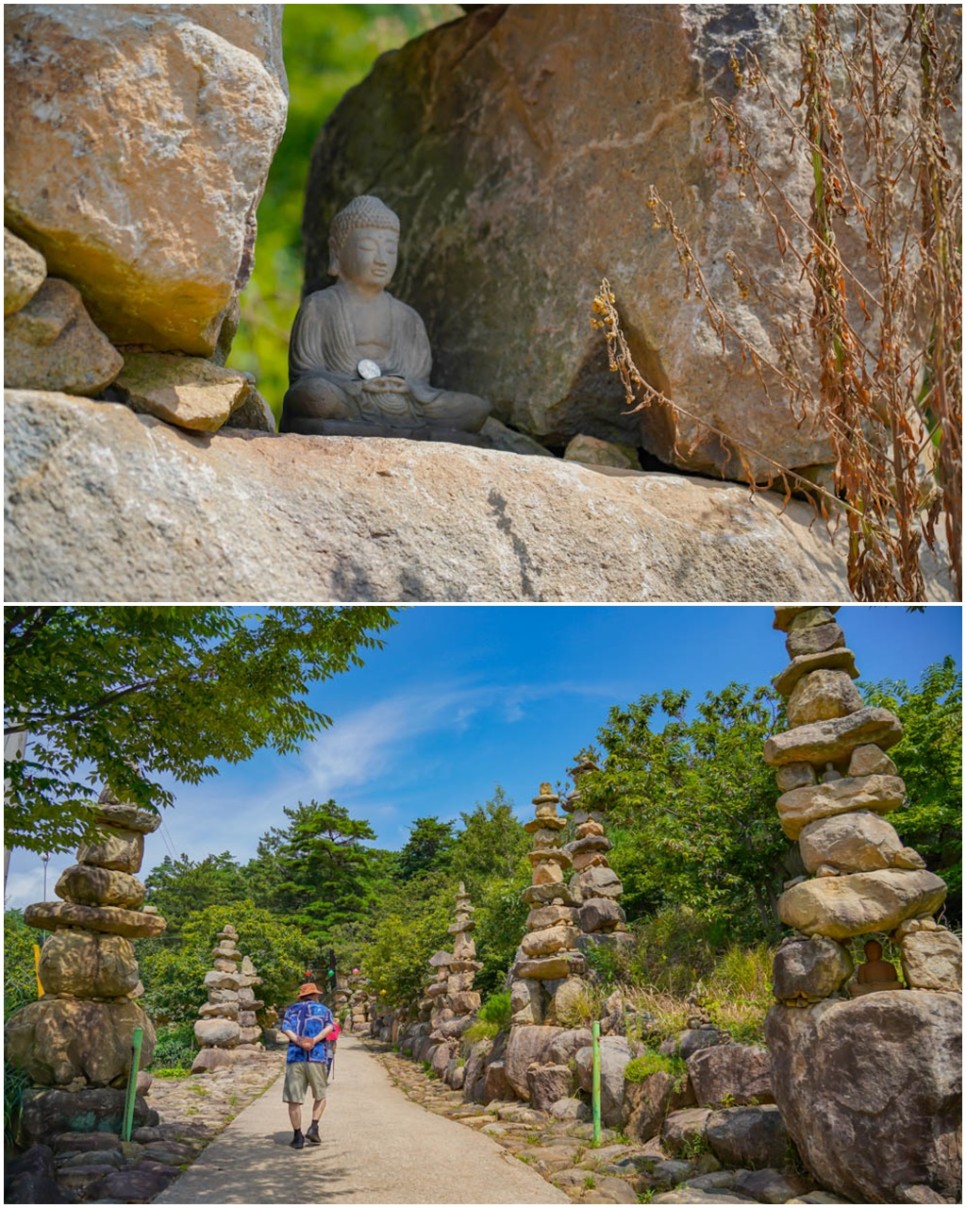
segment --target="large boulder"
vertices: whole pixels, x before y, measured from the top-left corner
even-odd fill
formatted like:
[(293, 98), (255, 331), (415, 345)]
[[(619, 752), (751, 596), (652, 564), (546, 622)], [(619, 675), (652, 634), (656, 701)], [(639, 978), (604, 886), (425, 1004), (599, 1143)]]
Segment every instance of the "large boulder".
[(505, 1061), (506, 1078), (518, 1098), (525, 1099), (529, 1097), (528, 1067), (533, 1063), (542, 1065), (550, 1063), (549, 1050), (554, 1040), (566, 1030), (562, 1028), (545, 1026), (523, 1026), (511, 1028), (506, 1046)]
[[(559, 446), (577, 433), (643, 446), (662, 460), (705, 473), (742, 474), (735, 452), (693, 421), (661, 403), (627, 416), (620, 383), (609, 374), (602, 335), (590, 327), (591, 303), (603, 273), (612, 280), (636, 362), (645, 376), (690, 412), (792, 467), (830, 461), (828, 441), (807, 418), (800, 426), (787, 409), (766, 399), (750, 365), (734, 355), (725, 363), (699, 303), (686, 297), (672, 240), (655, 230), (645, 200), (651, 182), (674, 202), (679, 223), (689, 231), (716, 287), (726, 291), (733, 322), (766, 342), (763, 308), (737, 297), (725, 259), (728, 250), (758, 266), (773, 238), (765, 218), (722, 168), (723, 146), (705, 141), (711, 95), (729, 87), (727, 52), (736, 41), (754, 48), (792, 99), (797, 92), (799, 14), (788, 6), (487, 5), (379, 60), (369, 78), (345, 96), (314, 148), (304, 221), (307, 286), (316, 289), (325, 281), (328, 225), (337, 208), (356, 193), (373, 192), (400, 212), (403, 234), (397, 292), (426, 318), (442, 384), (475, 390), (493, 400), (495, 416)], [(749, 106), (769, 152), (769, 171), (806, 209), (812, 184), (803, 158), (792, 154), (778, 111), (755, 102)]]
[(756, 1045), (726, 1044), (703, 1049), (693, 1054), (687, 1061), (688, 1072), (697, 1102), (699, 1106), (742, 1105), (773, 1102), (769, 1056), (766, 1049)]
[(115, 344), (137, 344), (206, 356), (214, 351), (224, 322), (251, 270), (257, 205), (286, 120), (287, 94), (281, 55), (281, 8), (273, 6), (168, 5), (20, 5), (5, 7), (5, 209), (7, 225), (46, 257), (49, 273), (77, 285), (95, 322)]
[(875, 776), (845, 777), (835, 780), (796, 788), (781, 795), (776, 803), (782, 828), (788, 839), (797, 839), (805, 826), (820, 819), (840, 814), (862, 811), (870, 811), (880, 814), (891, 812), (901, 807), (905, 796), (905, 784), (899, 776)]
[(780, 947), (773, 961), (773, 994), (779, 1001), (791, 1006), (799, 1006), (823, 1000), (838, 991), (853, 973), (854, 965), (848, 948), (834, 940), (818, 935), (813, 935), (808, 939), (788, 939)]
[(808, 1170), (825, 1186), (854, 1202), (905, 1202), (905, 1188), (924, 1187), (952, 1202), (960, 1202), (961, 1132), (962, 1001), (960, 995), (898, 990), (873, 993), (851, 1001), (832, 1000), (804, 1009), (772, 1008), (766, 1020), (766, 1037), (771, 1057), (775, 1095), (788, 1129)]
[[(658, 474), (612, 476), (575, 463), (424, 442), (226, 432), (193, 436), (115, 405), (41, 393), (6, 392), (4, 425), (7, 499), (4, 566), (7, 600), (130, 599), (132, 576), (141, 599), (243, 600), (290, 597), (336, 600), (689, 600), (841, 597), (847, 593), (844, 559), (807, 507), (729, 484)], [(615, 896), (615, 887), (597, 885), (596, 868), (580, 874), (586, 897)], [(547, 902), (570, 891), (551, 886)]]
[(114, 906), (126, 909), (137, 909), (144, 902), (146, 891), (145, 884), (131, 874), (88, 864), (74, 864), (65, 869), (56, 883), (55, 892), (59, 897), (81, 904), (99, 906)]
[(925, 861), (915, 850), (904, 845), (892, 824), (875, 812), (859, 811), (825, 817), (806, 825), (799, 834), (799, 848), (806, 871), (813, 874), (822, 864), (844, 873), (862, 872), (893, 867), (917, 869), (924, 867)]
[[(619, 1127), (623, 1121), (624, 1072), (632, 1056), (629, 1042), (623, 1036), (604, 1036), (600, 1041), (601, 1119), (607, 1127)], [(577, 1072), (581, 1089), (591, 1093), (593, 1084), (593, 1049), (589, 1046), (579, 1050), (576, 1055)]]
[(878, 871), (812, 879), (795, 885), (778, 899), (778, 914), (784, 924), (808, 935), (819, 934), (835, 939), (843, 939), (868, 933), (891, 931), (905, 919), (934, 913), (945, 899), (947, 890), (943, 880), (927, 870), (886, 869)]
[(794, 1156), (781, 1112), (776, 1105), (730, 1107), (712, 1111), (707, 1120), (705, 1135), (712, 1152), (718, 1160), (728, 1166), (743, 1168), (783, 1168), (793, 1164)]
[(66, 1086), (79, 1077), (92, 1086), (102, 1086), (125, 1081), (130, 1067), (132, 1039), (135, 1027), (143, 1030), (140, 1065), (144, 1067), (150, 1065), (155, 1043), (155, 1031), (150, 1019), (136, 1003), (126, 999), (115, 1001), (88, 1001), (68, 996), (46, 996), (15, 1011), (5, 1022), (5, 1057), (11, 1065), (26, 1072), (34, 1083), (43, 1086)]
[[(77, 1091), (32, 1088), (24, 1091), (21, 1130), (28, 1143), (41, 1141), (66, 1132), (75, 1134), (96, 1133), (120, 1134), (124, 1122), (126, 1094), (124, 1090), (103, 1087), (82, 1089)], [(135, 1128), (156, 1126), (159, 1122), (158, 1112), (148, 1107), (143, 1095), (135, 1097), (133, 1120)]]
[(137, 987), (139, 980), (138, 965), (131, 941), (119, 935), (100, 934), (72, 928), (56, 930), (43, 944), (38, 971), (41, 983), (48, 994), (68, 994), (83, 998), (113, 998), (128, 995)]

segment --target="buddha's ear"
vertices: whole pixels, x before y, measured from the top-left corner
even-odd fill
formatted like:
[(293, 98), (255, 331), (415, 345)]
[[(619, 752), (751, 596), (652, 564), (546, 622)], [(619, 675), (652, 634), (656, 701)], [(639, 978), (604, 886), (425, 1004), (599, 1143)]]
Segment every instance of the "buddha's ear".
[(329, 248), (329, 259), (328, 272), (330, 276), (337, 277), (340, 275), (340, 270), (338, 254), (334, 240), (331, 237), (328, 244)]

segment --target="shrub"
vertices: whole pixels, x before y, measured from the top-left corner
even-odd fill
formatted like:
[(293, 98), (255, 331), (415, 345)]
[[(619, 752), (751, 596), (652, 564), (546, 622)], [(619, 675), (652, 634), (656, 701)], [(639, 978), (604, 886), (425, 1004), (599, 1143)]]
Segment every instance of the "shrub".
[(157, 1031), (157, 1039), (150, 1069), (152, 1074), (164, 1077), (179, 1076), (169, 1071), (188, 1073), (198, 1048), (194, 1038), (193, 1022), (184, 1022), (176, 1024), (158, 1026)]
[(632, 1059), (625, 1068), (624, 1075), (626, 1081), (632, 1083), (641, 1083), (653, 1074), (661, 1072), (671, 1075), (675, 1080), (676, 1086), (681, 1086), (687, 1075), (686, 1062), (679, 1056), (668, 1057), (652, 1049), (646, 1049), (643, 1054)]
[(510, 991), (501, 991), (488, 997), (477, 1013), (477, 1019), (489, 1023), (498, 1024), (497, 1031), (509, 1028), (512, 1015)]

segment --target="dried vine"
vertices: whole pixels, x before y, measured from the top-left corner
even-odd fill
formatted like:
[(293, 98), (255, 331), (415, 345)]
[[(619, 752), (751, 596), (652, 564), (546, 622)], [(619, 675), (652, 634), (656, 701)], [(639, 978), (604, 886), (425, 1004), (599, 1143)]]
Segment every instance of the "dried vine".
[[(800, 92), (791, 102), (772, 85), (754, 53), (732, 54), (731, 64), (738, 100), (714, 99), (711, 137), (723, 132), (741, 197), (748, 191), (771, 225), (786, 276), (793, 270), (809, 286), (810, 312), (788, 296), (770, 297), (754, 269), (729, 252), (726, 258), (739, 297), (771, 303), (775, 353), (757, 346), (738, 329), (725, 306), (715, 299), (670, 205), (652, 188), (646, 205), (674, 245), (687, 292), (698, 299), (725, 352), (731, 344), (752, 366), (767, 398), (785, 400), (797, 424), (814, 413), (830, 436), (834, 459), (834, 495), (809, 485), (847, 523), (849, 588), (858, 600), (921, 600), (926, 596), (920, 562), (921, 541), (934, 544), (936, 519), (943, 514), (951, 572), (961, 597), (962, 386), (960, 352), (962, 301), (960, 230), (962, 193), (947, 154), (941, 119), (959, 72), (952, 22), (940, 22), (934, 5), (907, 6), (905, 35), (898, 43), (883, 40), (878, 6), (854, 8), (850, 43), (845, 44), (834, 5), (812, 5), (801, 47)], [(593, 322), (606, 332), (611, 368), (620, 374), (627, 400), (638, 411), (658, 401), (682, 413), (734, 449), (751, 481), (748, 454), (768, 463), (788, 493), (797, 475), (776, 460), (711, 427), (653, 388), (638, 371), (620, 329), (613, 292), (605, 279), (595, 300)], [(740, 100), (751, 96), (772, 105), (792, 132), (792, 146), (806, 156), (813, 188), (807, 213), (770, 173)], [(803, 357), (801, 334), (811, 333), (812, 357)]]

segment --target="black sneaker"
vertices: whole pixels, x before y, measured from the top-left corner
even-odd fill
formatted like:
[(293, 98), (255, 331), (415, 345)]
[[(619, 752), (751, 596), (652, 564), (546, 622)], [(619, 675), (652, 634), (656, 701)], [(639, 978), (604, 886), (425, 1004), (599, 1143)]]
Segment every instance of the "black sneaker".
[(313, 1122), (310, 1126), (306, 1134), (306, 1139), (312, 1144), (319, 1145), (321, 1141), (318, 1122)]
[(305, 1144), (305, 1138), (301, 1130), (296, 1130), (292, 1140), (290, 1143), (290, 1147), (297, 1149), (303, 1148)]

